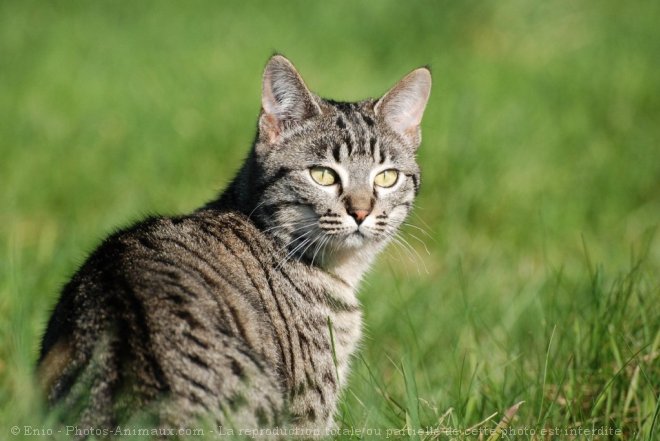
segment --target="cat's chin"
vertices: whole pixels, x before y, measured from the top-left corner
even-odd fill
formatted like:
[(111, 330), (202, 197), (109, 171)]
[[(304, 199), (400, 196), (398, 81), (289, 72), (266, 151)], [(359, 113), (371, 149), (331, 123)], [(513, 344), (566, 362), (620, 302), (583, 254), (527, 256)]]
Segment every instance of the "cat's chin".
[(359, 231), (356, 231), (343, 238), (339, 245), (344, 248), (349, 249), (353, 249), (362, 247), (369, 239)]
[(345, 250), (358, 250), (366, 246), (372, 245), (377, 243), (380, 241), (379, 237), (374, 236), (366, 232), (357, 230), (334, 242), (335, 247), (344, 249)]

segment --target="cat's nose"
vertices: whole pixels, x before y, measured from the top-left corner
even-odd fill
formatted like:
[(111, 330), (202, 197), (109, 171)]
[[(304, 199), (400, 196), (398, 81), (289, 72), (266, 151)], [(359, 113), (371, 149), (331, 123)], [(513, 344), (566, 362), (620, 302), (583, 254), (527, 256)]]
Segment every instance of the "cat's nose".
[(354, 218), (358, 226), (365, 220), (372, 210), (374, 205), (374, 201), (370, 194), (366, 192), (362, 192), (353, 194), (346, 199), (346, 210), (349, 215)]
[(348, 212), (355, 220), (357, 224), (359, 226), (370, 213), (370, 210), (360, 209), (356, 209), (358, 210), (349, 210)]

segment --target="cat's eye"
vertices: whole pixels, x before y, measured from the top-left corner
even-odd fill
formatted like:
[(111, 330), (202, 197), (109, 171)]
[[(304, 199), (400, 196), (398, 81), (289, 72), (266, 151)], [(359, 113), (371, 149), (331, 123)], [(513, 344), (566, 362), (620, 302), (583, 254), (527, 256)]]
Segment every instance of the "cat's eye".
[(398, 171), (391, 169), (382, 172), (377, 175), (374, 180), (374, 184), (380, 187), (388, 188), (393, 186), (397, 182), (398, 176)]
[(338, 182), (338, 178), (335, 172), (331, 168), (317, 166), (310, 169), (310, 174), (314, 181), (320, 185), (329, 186)]

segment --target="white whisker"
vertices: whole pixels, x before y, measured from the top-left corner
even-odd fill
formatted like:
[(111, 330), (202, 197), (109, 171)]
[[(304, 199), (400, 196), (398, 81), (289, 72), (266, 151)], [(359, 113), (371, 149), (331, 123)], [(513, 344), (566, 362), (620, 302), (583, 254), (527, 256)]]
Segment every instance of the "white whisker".
[[(307, 244), (312, 238), (307, 237), (299, 244), (294, 248), (288, 252), (288, 253), (278, 265), (277, 264), (276, 271), (289, 260), (289, 258), (295, 254), (295, 252)], [(296, 241), (299, 240), (313, 232), (313, 230), (309, 230), (287, 244), (287, 246), (290, 245)]]
[(406, 247), (407, 248), (415, 255), (422, 265), (426, 274), (429, 274), (428, 268), (427, 268), (424, 260), (419, 254), (415, 248), (402, 236), (401, 236), (399, 232), (398, 231), (395, 235)]
[(331, 238), (327, 236), (323, 236), (322, 240), (319, 243), (316, 248), (312, 258), (310, 266), (313, 266), (315, 258), (317, 254), (325, 245), (330, 239)]
[(249, 213), (248, 218), (247, 216), (248, 220), (249, 220), (256, 210), (266, 202), (266, 200), (263, 201), (255, 206), (253, 210)]
[(305, 248), (305, 249), (300, 252), (300, 256), (302, 257), (306, 255), (307, 251), (311, 247), (320, 240), (323, 236), (317, 235)]
[(428, 237), (430, 239), (435, 242), (435, 238), (428, 232), (422, 228), (409, 222), (403, 222), (403, 225), (413, 228), (417, 229), (418, 230)]
[[(429, 231), (434, 232), (432, 228), (426, 223), (422, 217), (417, 214), (415, 210), (413, 210), (412, 213)], [(420, 209), (422, 208), (413, 203), (413, 206), (416, 210), (416, 208), (420, 208)]]
[(406, 234), (408, 234), (415, 239), (421, 243), (425, 250), (428, 255), (432, 255), (431, 254), (427, 247), (425, 242), (411, 232), (406, 232)]

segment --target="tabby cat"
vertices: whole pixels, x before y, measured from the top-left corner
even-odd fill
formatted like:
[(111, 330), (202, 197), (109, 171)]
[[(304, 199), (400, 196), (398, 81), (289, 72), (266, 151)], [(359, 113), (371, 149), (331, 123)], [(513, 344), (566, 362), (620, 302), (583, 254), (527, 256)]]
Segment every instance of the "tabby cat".
[(341, 388), (346, 382), (351, 358), (361, 339), (361, 309), (355, 294), (363, 274), (409, 214), (420, 184), (420, 172), (414, 156), (421, 140), (420, 123), (430, 93), (431, 77), (427, 68), (413, 70), (380, 99), (348, 103), (323, 99), (309, 91), (295, 67), (282, 55), (274, 55), (265, 68), (257, 136), (248, 157), (230, 186), (215, 200), (191, 214), (177, 217), (154, 217), (111, 235), (99, 246), (66, 285), (48, 323), (42, 343), (37, 373), (50, 403), (62, 408), (80, 424), (106, 428), (132, 417), (138, 409), (148, 409), (160, 424), (185, 426), (203, 416), (225, 427), (259, 427), (330, 428)]

